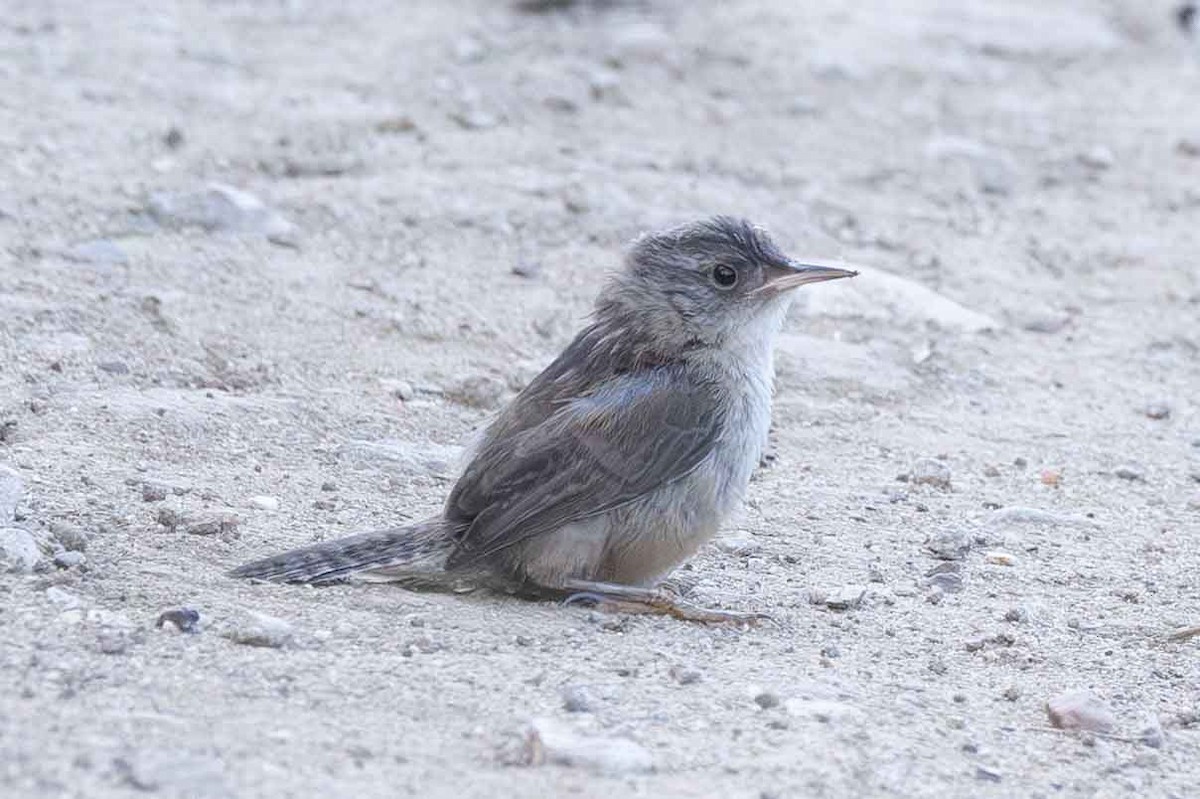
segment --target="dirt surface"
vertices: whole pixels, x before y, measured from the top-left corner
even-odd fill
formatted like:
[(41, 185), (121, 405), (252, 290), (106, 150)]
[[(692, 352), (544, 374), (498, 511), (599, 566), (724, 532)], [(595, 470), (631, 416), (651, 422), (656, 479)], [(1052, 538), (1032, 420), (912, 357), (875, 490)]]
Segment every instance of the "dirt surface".
[[(223, 796), (1194, 796), (1200, 793), (1200, 638), (1169, 635), (1200, 620), (1200, 69), (1163, 2), (959, 3), (641, 2), (522, 13), (506, 2), (15, 2), (0, 23), (0, 464), (0, 547), (13, 570), (0, 576), (0, 793), (6, 797)], [(482, 595), (415, 594), (392, 586), (282, 587), (233, 582), (224, 571), (256, 555), (432, 513), (448, 491), (458, 446), (570, 339), (625, 242), (638, 231), (724, 211), (763, 223), (794, 251), (873, 266), (855, 281), (811, 287), (780, 341), (773, 450), (740, 520), (676, 576), (694, 602), (770, 613), (776, 622), (744, 631)], [(1053, 729), (1045, 705), (1057, 696), (1056, 718), (1094, 731)]]

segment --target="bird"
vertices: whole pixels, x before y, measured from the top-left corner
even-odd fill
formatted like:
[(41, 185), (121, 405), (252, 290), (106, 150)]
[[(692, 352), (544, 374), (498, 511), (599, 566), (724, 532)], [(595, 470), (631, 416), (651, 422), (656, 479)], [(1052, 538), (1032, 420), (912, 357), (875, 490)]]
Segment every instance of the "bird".
[(832, 263), (788, 258), (764, 229), (739, 218), (719, 216), (637, 236), (599, 294), (589, 321), (564, 350), (506, 406), (487, 427), (438, 515), (418, 522), (327, 541), (256, 560), (232, 570), (232, 576), (278, 582), (396, 581), (413, 586), (483, 586), (532, 599), (558, 599), (702, 622), (749, 621), (762, 615), (700, 607), (685, 601), (662, 580), (709, 541), (740, 507), (769, 435), (774, 376), (773, 348), (796, 290), (814, 283), (853, 277), (857, 272)]

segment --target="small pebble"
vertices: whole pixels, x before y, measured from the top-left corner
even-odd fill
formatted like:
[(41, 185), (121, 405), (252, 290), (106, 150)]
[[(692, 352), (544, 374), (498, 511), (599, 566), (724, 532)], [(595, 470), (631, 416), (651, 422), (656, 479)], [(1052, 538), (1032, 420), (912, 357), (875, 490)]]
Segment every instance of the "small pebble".
[(274, 513), (278, 511), (280, 507), (280, 502), (278, 498), (272, 496), (261, 495), (250, 498), (250, 503), (251, 507), (268, 512)]
[(958, 529), (951, 529), (937, 532), (925, 540), (924, 547), (935, 557), (946, 560), (961, 560), (971, 548), (971, 538), (965, 531)]
[(1133, 466), (1122, 466), (1114, 470), (1114, 475), (1121, 479), (1133, 482), (1145, 482), (1145, 477), (1144, 473), (1140, 468)]
[(703, 676), (699, 670), (688, 667), (671, 667), (670, 672), (671, 676), (681, 685), (689, 685), (697, 683), (701, 681)]
[(49, 527), (50, 533), (64, 549), (74, 552), (86, 552), (90, 535), (81, 528), (64, 522), (53, 522)]
[(951, 470), (946, 464), (939, 460), (928, 458), (924, 458), (915, 462), (908, 475), (908, 481), (917, 485), (927, 485), (944, 490), (951, 488)]
[(142, 483), (142, 500), (147, 503), (163, 501), (167, 498), (170, 492), (168, 486), (156, 483), (148, 482)]
[(1079, 155), (1079, 162), (1090, 168), (1098, 170), (1106, 170), (1112, 167), (1115, 162), (1115, 156), (1111, 149), (1102, 145), (1097, 145)]
[(758, 692), (754, 697), (755, 703), (761, 708), (765, 710), (774, 708), (782, 704), (779, 696), (774, 693), (767, 691)]
[(263, 203), (260, 199), (244, 191), (224, 184), (213, 183), (201, 189), (188, 192), (155, 194), (150, 198), (147, 209), (151, 217), (160, 225), (171, 228), (196, 227), (209, 231), (258, 234), (277, 244), (295, 246), (296, 227), (277, 212)]
[(283, 648), (295, 643), (295, 631), (291, 624), (281, 619), (253, 611), (247, 611), (222, 631), (222, 636), (238, 644), (268, 648)]
[(86, 560), (86, 556), (80, 552), (74, 551), (64, 551), (56, 554), (53, 560), (56, 567), (63, 569), (68, 569), (77, 567), (83, 564)]
[(198, 611), (185, 607), (166, 610), (159, 614), (155, 624), (156, 628), (162, 629), (168, 625), (181, 633), (195, 633), (199, 631), (200, 615)]
[(529, 279), (534, 279), (540, 277), (543, 271), (543, 266), (541, 262), (527, 259), (520, 259), (511, 269), (513, 275)]
[(562, 694), (564, 710), (571, 713), (589, 713), (593, 712), (595, 705), (593, 700), (587, 689), (581, 686), (569, 686), (564, 689)]
[(400, 379), (384, 379), (380, 381), (382, 387), (386, 390), (394, 397), (404, 402), (410, 402), (416, 395), (415, 389), (410, 382)]
[(932, 575), (926, 579), (926, 586), (930, 588), (936, 589), (944, 593), (960, 593), (964, 587), (964, 581), (960, 574), (949, 572), (940, 572)]
[(824, 604), (830, 609), (839, 610), (846, 610), (856, 608), (861, 604), (867, 590), (865, 585), (845, 585), (833, 590), (826, 596)]
[(1143, 411), (1146, 417), (1155, 420), (1161, 420), (1169, 418), (1171, 414), (1171, 408), (1166, 402), (1153, 402), (1144, 407)]
[(118, 376), (128, 375), (131, 371), (129, 366), (125, 362), (117, 360), (102, 361), (97, 363), (97, 368), (101, 371), (111, 375)]
[(79, 243), (71, 247), (62, 253), (63, 257), (74, 262), (107, 265), (118, 265), (127, 263), (129, 259), (128, 255), (117, 243), (104, 239)]
[(653, 755), (643, 746), (625, 738), (586, 736), (576, 733), (560, 722), (550, 719), (537, 719), (532, 722), (526, 733), (522, 759), (526, 765), (535, 766), (551, 763), (584, 769), (595, 773), (612, 776), (654, 771)]
[(1053, 697), (1045, 705), (1051, 725), (1057, 728), (1105, 733), (1111, 732), (1116, 724), (1115, 716), (1109, 706), (1096, 696), (1084, 689), (1062, 693)]
[(1016, 564), (1016, 557), (1010, 553), (996, 550), (985, 553), (984, 558), (985, 562), (992, 565), (1013, 566)]
[(1001, 782), (1002, 778), (1001, 774), (997, 771), (981, 765), (976, 765), (975, 778), (981, 781), (995, 783)]

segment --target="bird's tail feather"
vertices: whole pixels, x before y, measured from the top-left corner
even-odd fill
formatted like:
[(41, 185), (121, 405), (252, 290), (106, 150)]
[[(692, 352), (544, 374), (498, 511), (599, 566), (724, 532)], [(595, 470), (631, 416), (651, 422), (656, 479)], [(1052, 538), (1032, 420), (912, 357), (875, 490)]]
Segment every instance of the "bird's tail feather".
[(384, 579), (401, 579), (405, 576), (434, 575), (444, 571), (447, 558), (454, 547), (454, 535), (443, 519), (435, 517), (415, 524), (364, 533), (296, 549), (245, 564), (231, 571), (230, 576), (280, 582), (321, 583), (335, 581), (360, 572), (375, 573)]

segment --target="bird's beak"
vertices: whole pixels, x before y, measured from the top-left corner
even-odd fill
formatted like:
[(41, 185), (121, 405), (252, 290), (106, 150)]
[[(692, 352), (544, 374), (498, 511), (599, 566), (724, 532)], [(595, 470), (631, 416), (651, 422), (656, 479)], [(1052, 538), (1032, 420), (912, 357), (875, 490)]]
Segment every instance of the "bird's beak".
[(777, 265), (768, 268), (763, 290), (776, 294), (808, 284), (857, 276), (858, 272), (829, 264), (812, 261), (803, 262), (790, 261), (785, 265)]

